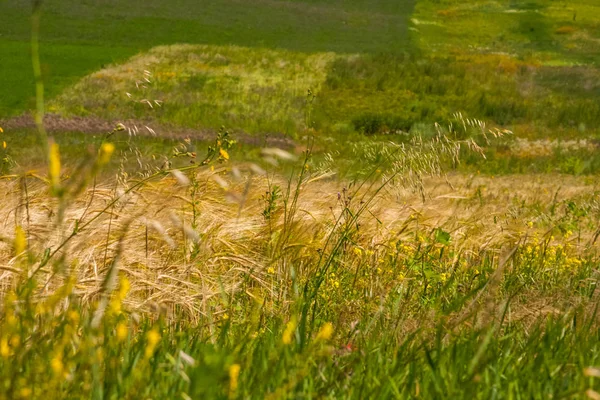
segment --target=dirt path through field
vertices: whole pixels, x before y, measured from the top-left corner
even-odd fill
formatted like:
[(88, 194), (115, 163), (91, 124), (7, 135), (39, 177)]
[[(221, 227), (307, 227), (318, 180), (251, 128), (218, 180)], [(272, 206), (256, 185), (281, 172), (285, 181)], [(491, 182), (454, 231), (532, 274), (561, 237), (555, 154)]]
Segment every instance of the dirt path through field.
[[(167, 138), (191, 138), (209, 141), (214, 139), (216, 131), (209, 129), (198, 129), (169, 126), (150, 121), (136, 120), (107, 120), (93, 116), (79, 117), (64, 117), (57, 114), (46, 114), (44, 121), (47, 131), (51, 133), (79, 132), (93, 134), (101, 134), (110, 132), (120, 123), (133, 134), (145, 136), (157, 136)], [(295, 143), (292, 139), (279, 133), (266, 133), (259, 135), (251, 135), (247, 133), (235, 131), (236, 140), (244, 144), (258, 146), (277, 147), (287, 149), (295, 147)], [(33, 117), (27, 113), (16, 117), (5, 119), (0, 119), (0, 127), (6, 130), (35, 129), (35, 123)]]

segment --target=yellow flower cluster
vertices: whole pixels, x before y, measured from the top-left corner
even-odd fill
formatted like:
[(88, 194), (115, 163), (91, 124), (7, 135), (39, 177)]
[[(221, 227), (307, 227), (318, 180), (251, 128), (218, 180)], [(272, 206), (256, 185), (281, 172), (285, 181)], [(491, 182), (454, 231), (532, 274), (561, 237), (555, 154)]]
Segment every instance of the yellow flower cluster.
[(337, 278), (336, 274), (332, 272), (329, 274), (328, 285), (329, 287), (334, 289), (338, 289), (340, 286), (340, 282)]
[(333, 326), (330, 322), (326, 322), (320, 329), (316, 337), (317, 342), (318, 341), (325, 341), (329, 340), (332, 336), (334, 331)]
[[(569, 244), (565, 246), (561, 244), (551, 244), (547, 245), (540, 243), (538, 239), (534, 238), (530, 244), (526, 246), (523, 255), (524, 257), (532, 262), (539, 262), (543, 268), (550, 271), (567, 272), (573, 272), (579, 268), (583, 263), (582, 259), (575, 255), (571, 255), (569, 250), (571, 248)], [(566, 237), (569, 236), (567, 231)]]
[(52, 186), (55, 191), (60, 183), (60, 179), (61, 165), (59, 147), (57, 143), (50, 143), (48, 161), (49, 159), (49, 179)]

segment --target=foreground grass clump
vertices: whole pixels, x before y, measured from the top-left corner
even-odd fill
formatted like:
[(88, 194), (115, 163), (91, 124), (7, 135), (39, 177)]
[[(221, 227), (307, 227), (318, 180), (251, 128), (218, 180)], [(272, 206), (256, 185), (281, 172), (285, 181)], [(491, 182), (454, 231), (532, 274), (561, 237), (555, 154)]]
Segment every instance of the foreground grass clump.
[[(306, 152), (302, 161), (281, 150), (265, 149), (264, 162), (288, 162), (293, 172), (288, 179), (249, 163), (229, 164), (233, 143), (223, 131), (201, 160), (185, 140), (167, 160), (143, 160), (139, 174), (119, 166), (116, 179), (101, 179), (98, 174), (116, 148), (105, 142), (77, 168), (64, 169), (57, 144), (51, 144), (48, 182), (36, 171), (1, 181), (7, 195), (0, 211), (4, 233), (0, 247), (2, 306), (0, 329), (0, 392), (7, 398), (253, 398), (338, 397), (368, 398), (521, 396), (539, 398), (589, 394), (595, 396), (598, 359), (596, 222), (600, 214), (596, 186), (581, 179), (560, 177), (561, 191), (555, 177), (488, 178), (440, 175), (439, 160), (453, 145), (424, 142), (404, 150), (410, 171), (393, 162), (380, 163), (380, 169), (357, 181), (338, 181)], [(411, 163), (422, 158), (428, 166)]]

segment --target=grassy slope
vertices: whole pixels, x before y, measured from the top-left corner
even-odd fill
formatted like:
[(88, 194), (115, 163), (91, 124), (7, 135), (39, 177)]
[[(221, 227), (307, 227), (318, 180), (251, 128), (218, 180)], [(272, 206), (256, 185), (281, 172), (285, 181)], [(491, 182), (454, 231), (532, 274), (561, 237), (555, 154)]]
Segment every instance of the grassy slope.
[[(294, 81), (292, 90), (282, 90), (281, 85), (255, 84), (251, 81), (272, 74), (278, 63), (293, 63), (306, 57), (304, 53), (288, 52), (261, 60), (268, 52), (258, 46), (286, 48), (313, 52), (326, 49), (341, 52), (373, 52), (356, 56), (338, 55), (337, 61), (328, 67), (319, 64), (315, 69), (328, 76), (321, 86), (322, 76), (312, 80), (320, 87), (311, 120), (320, 131), (346, 135), (351, 132), (382, 133), (423, 129), (422, 123), (445, 122), (456, 112), (509, 127), (521, 138), (575, 138), (597, 136), (600, 123), (600, 75), (595, 67), (600, 49), (597, 22), (592, 18), (599, 6), (591, 2), (565, 2), (557, 4), (542, 1), (514, 4), (507, 1), (479, 2), (433, 2), (419, 1), (410, 22), (410, 36), (407, 30), (410, 5), (381, 2), (368, 7), (362, 2), (346, 2), (343, 9), (326, 2), (257, 2), (253, 8), (234, 3), (227, 20), (215, 5), (209, 5), (200, 13), (156, 5), (126, 10), (119, 5), (87, 7), (56, 8), (49, 19), (65, 13), (102, 16), (98, 23), (111, 27), (106, 33), (88, 32), (88, 40), (99, 40), (103, 36), (115, 43), (122, 43), (128, 24), (140, 23), (138, 29), (126, 43), (141, 45), (146, 19), (156, 14), (177, 21), (176, 29), (160, 28), (159, 36), (153, 35), (151, 41), (190, 40), (198, 26), (182, 32), (178, 29), (199, 20), (210, 31), (215, 21), (223, 21), (223, 29), (231, 30), (231, 38), (217, 29), (201, 36), (206, 43), (239, 43), (255, 47), (234, 49), (214, 48), (208, 52), (230, 52), (239, 71), (232, 74), (225, 65), (199, 66), (188, 60), (179, 68), (166, 58), (151, 65), (159, 75), (145, 95), (166, 101), (163, 109), (151, 112), (123, 97), (124, 90), (140, 77), (139, 60), (120, 68), (131, 71), (129, 75), (122, 73), (120, 82), (110, 82), (111, 69), (91, 76), (73, 89), (66, 91), (55, 104), (57, 110), (68, 113), (137, 118), (149, 115), (161, 121), (190, 127), (213, 128), (223, 125), (251, 132), (281, 132), (293, 135), (304, 123), (305, 106), (298, 93), (312, 86), (311, 81)], [(259, 16), (282, 24), (262, 26)], [(236, 74), (246, 75), (248, 82), (236, 84)], [(105, 19), (112, 15), (121, 22), (112, 31), (113, 22)], [(283, 80), (296, 78), (289, 71), (280, 76)], [(214, 109), (207, 99), (214, 99), (219, 105)], [(178, 63), (185, 57), (173, 55)], [(245, 67), (244, 59), (252, 60)], [(86, 40), (86, 34), (76, 40)]]
[[(279, 50), (255, 49), (230, 46), (175, 45), (156, 47), (144, 54), (133, 58), (123, 65), (104, 69), (85, 78), (75, 86), (67, 89), (48, 108), (66, 114), (91, 114), (108, 119), (118, 116), (139, 119), (151, 117), (163, 122), (194, 128), (217, 128), (222, 125), (255, 133), (280, 132), (293, 136), (304, 127), (305, 99), (308, 88), (318, 91), (327, 74), (327, 66), (335, 57), (334, 53), (323, 53), (309, 54)], [(144, 70), (152, 74), (145, 77), (149, 83), (144, 80)], [(144, 100), (153, 101), (150, 107)]]
[[(410, 46), (407, 35), (408, 19), (412, 12), (414, 0), (368, 2), (361, 0), (340, 3), (332, 1), (294, 1), (264, 0), (252, 2), (233, 0), (202, 1), (182, 0), (165, 2), (160, 0), (124, 2), (119, 1), (81, 2), (74, 0), (47, 0), (45, 4), (42, 28), (42, 50), (49, 96), (56, 95), (63, 88), (92, 71), (157, 45), (178, 43), (231, 44), (309, 51), (368, 52), (403, 50)], [(3, 72), (0, 76), (0, 115), (18, 113), (30, 107), (32, 91), (25, 83), (33, 81), (28, 56), (29, 30), (28, 20), (29, 2), (25, 0), (0, 3), (0, 15), (4, 16), (0, 31), (0, 49), (11, 58), (8, 64), (3, 61)]]

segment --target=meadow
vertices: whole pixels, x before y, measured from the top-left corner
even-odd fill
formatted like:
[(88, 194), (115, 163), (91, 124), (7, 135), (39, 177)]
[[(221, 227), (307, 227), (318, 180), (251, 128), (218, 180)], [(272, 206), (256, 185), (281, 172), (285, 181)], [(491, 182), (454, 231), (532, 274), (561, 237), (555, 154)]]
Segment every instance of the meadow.
[(599, 100), (600, 6), (594, 1), (408, 1), (258, 0), (94, 2), (46, 0), (43, 5), (39, 32), (45, 101), (35, 96), (30, 40), (30, 2), (0, 3), (3, 25), (0, 29), (0, 194), (0, 398), (184, 399), (291, 398), (468, 398), (493, 399), (600, 398), (598, 287), (600, 199), (598, 141)]
[[(285, 151), (265, 150), (262, 157), (295, 165), (288, 181), (254, 164), (228, 165), (229, 150), (215, 146), (200, 165), (189, 167), (190, 154), (181, 143), (178, 169), (164, 167), (162, 162), (136, 169), (137, 173), (96, 184), (93, 174), (107, 162), (113, 146), (105, 144), (69, 179), (57, 164), (51, 164), (48, 180), (33, 173), (3, 182), (3, 231), (15, 233), (2, 239), (4, 311), (0, 348), (4, 398), (74, 397), (95, 398), (379, 397), (534, 397), (594, 395), (599, 333), (596, 321), (598, 187), (594, 179), (551, 175), (496, 178), (438, 173), (434, 161), (448, 153), (448, 148), (421, 147), (398, 159), (416, 161), (409, 171), (398, 171), (391, 162), (368, 180), (339, 182), (325, 166), (314, 163), (309, 155), (299, 161)], [(423, 157), (435, 168), (418, 167)], [(422, 181), (406, 179), (411, 173), (421, 175)], [(56, 151), (52, 163), (60, 162)]]

